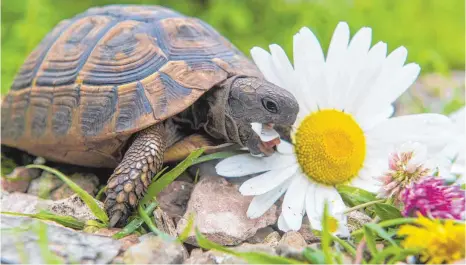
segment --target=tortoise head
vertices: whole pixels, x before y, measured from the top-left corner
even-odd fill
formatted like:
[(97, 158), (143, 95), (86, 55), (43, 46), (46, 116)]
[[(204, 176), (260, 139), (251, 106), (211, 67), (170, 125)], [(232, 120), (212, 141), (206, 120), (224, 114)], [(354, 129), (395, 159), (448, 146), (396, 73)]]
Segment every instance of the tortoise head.
[(280, 141), (273, 141), (269, 143), (265, 143), (261, 142), (259, 136), (252, 130), (251, 123), (259, 123), (270, 126), (279, 125), (282, 127), (290, 127), (295, 122), (299, 110), (299, 106), (297, 100), (290, 92), (263, 79), (255, 77), (241, 76), (234, 76), (228, 80), (230, 87), (226, 113), (234, 123), (242, 145), (247, 146), (252, 154), (261, 154), (270, 155), (273, 151), (274, 144)]

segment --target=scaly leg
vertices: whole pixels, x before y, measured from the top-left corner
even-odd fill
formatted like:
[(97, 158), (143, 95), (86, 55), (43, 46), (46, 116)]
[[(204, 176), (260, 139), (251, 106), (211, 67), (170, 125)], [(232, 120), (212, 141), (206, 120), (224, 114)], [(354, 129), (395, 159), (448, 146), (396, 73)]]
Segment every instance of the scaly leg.
[(125, 154), (123, 159), (114, 171), (108, 181), (106, 194), (105, 207), (110, 219), (110, 227), (120, 227), (124, 225), (132, 210), (136, 208), (139, 202), (145, 194), (153, 176), (162, 168), (166, 140), (165, 131), (163, 124), (159, 123), (148, 128), (138, 133), (133, 142)]

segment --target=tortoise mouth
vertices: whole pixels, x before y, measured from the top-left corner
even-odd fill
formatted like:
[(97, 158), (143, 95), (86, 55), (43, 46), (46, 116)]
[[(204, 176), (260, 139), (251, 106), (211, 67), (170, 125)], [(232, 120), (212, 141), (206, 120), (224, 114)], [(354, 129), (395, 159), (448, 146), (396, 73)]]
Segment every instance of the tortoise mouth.
[(262, 157), (263, 155), (268, 156), (273, 154), (276, 146), (280, 143), (280, 136), (277, 131), (274, 130), (274, 123), (251, 123), (252, 130), (258, 137), (257, 147), (262, 154), (257, 155)]

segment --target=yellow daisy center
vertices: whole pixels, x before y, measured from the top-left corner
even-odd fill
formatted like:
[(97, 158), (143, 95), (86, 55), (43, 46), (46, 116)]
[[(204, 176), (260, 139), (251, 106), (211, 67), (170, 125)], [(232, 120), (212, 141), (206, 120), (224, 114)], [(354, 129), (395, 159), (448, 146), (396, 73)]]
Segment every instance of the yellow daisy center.
[(359, 171), (362, 168), (366, 153), (366, 145), (364, 133), (363, 131), (351, 115), (337, 110), (327, 109), (312, 113), (303, 120), (297, 129), (294, 138), (295, 149), (299, 164), (306, 175), (313, 180), (322, 184), (333, 185), (345, 183), (355, 176)]

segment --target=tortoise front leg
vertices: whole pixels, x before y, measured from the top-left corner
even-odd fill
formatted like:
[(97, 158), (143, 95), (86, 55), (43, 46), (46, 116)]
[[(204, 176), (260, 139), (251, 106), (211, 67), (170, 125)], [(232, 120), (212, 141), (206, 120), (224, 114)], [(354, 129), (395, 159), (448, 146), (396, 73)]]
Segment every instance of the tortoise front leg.
[(105, 208), (110, 220), (110, 227), (120, 227), (124, 225), (132, 210), (136, 208), (139, 202), (145, 194), (153, 176), (161, 169), (163, 162), (163, 157), (165, 149), (165, 142), (166, 138), (163, 124), (159, 123), (148, 128), (140, 132), (136, 135), (135, 139), (125, 154), (123, 159), (109, 179), (106, 192)]

